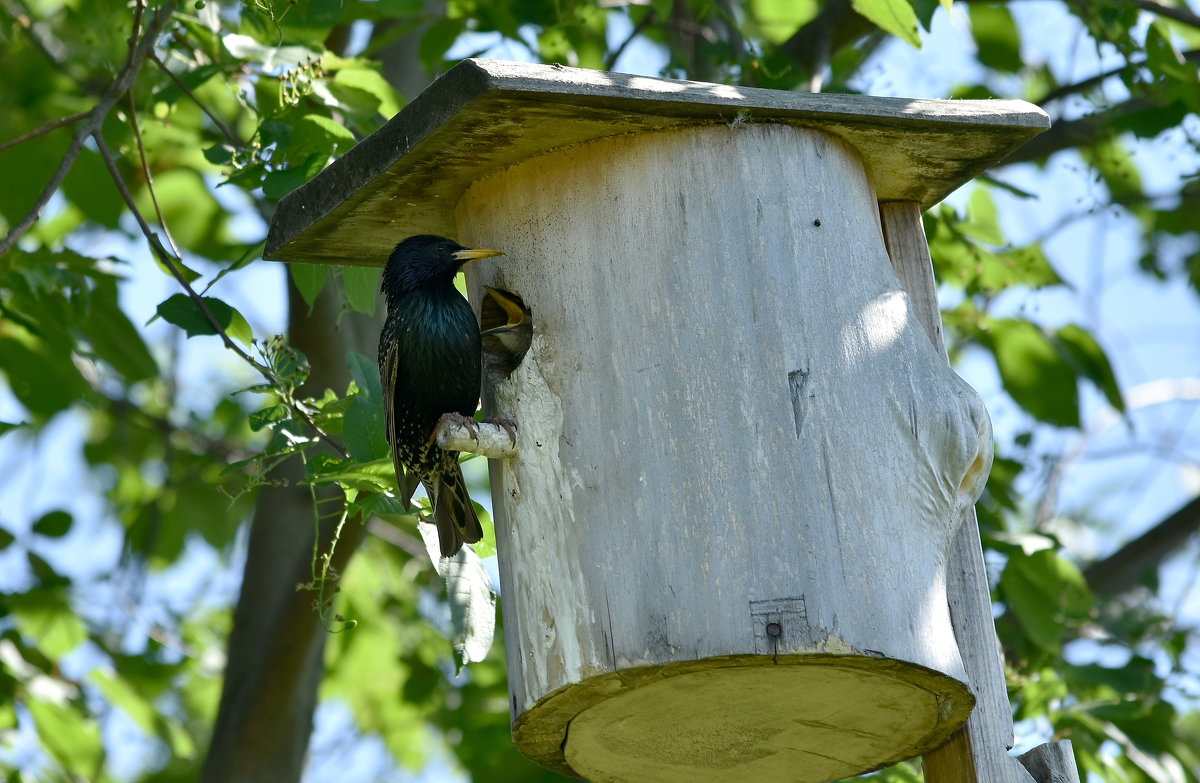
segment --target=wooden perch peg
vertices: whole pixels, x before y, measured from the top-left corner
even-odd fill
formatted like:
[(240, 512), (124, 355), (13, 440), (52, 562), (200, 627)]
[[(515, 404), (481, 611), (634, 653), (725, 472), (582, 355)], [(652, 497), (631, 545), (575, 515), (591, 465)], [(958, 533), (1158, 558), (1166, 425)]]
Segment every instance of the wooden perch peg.
[(509, 431), (504, 425), (492, 422), (476, 422), (469, 424), (461, 417), (445, 416), (439, 422), (436, 434), (437, 443), (443, 449), (477, 454), (492, 459), (508, 459), (518, 456), (515, 425)]

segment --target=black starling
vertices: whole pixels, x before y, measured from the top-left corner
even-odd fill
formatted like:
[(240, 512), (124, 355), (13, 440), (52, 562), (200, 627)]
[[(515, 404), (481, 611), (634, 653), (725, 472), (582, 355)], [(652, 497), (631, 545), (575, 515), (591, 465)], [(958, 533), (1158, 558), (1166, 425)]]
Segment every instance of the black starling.
[(526, 306), (520, 296), (512, 292), (483, 285), (485, 295), (481, 304), (480, 322), (482, 331), (484, 374), (490, 384), (495, 384), (507, 379), (520, 363), (531, 345), (533, 328), (530, 308)]
[(407, 238), (394, 249), (384, 269), (381, 286), (387, 302), (387, 317), (381, 334), (378, 358), (384, 392), (387, 436), (404, 502), (408, 502), (419, 479), (430, 496), (443, 556), (453, 556), (464, 544), (480, 541), (482, 529), (469, 496), (458, 461), (458, 452), (442, 450), (434, 441), (434, 431), (443, 414), (456, 414), (468, 419), (473, 416), (479, 397), (481, 374), (481, 334), (471, 307), (453, 286), (454, 277), (467, 260), (503, 255), (497, 250), (467, 249), (449, 239), (431, 234)]

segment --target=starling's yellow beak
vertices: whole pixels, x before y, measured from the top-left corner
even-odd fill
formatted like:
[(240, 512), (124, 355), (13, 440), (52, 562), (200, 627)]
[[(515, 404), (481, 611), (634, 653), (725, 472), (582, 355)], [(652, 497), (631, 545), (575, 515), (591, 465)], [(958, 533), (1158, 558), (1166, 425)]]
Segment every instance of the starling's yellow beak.
[(455, 259), (463, 262), (485, 258), (499, 256), (504, 256), (503, 252), (492, 249), (465, 249), (456, 252), (452, 255)]

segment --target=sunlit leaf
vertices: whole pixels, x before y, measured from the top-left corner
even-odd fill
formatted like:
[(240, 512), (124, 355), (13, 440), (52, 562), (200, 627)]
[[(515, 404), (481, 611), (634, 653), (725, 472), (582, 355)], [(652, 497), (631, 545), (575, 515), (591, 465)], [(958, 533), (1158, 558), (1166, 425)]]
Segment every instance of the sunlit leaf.
[(1011, 556), (1000, 578), (999, 589), (1003, 600), (1011, 608), (1028, 637), (1038, 646), (1057, 655), (1068, 622), (1081, 616), (1091, 604), (1091, 594), (1079, 569), (1063, 558), (1053, 549), (1042, 549), (1031, 554)]
[(988, 321), (988, 330), (984, 338), (995, 355), (1004, 388), (1020, 406), (1041, 421), (1060, 426), (1079, 426), (1079, 408), (1076, 375), (1043, 331), (1031, 322), (1012, 319), (993, 319)]
[(850, 0), (853, 9), (883, 30), (896, 36), (916, 48), (920, 48), (921, 44), (914, 7), (906, 0)]
[(985, 66), (999, 70), (1014, 73), (1022, 69), (1020, 33), (1008, 7), (998, 3), (969, 3), (968, 7), (971, 23), (971, 30), (977, 44), (979, 61)]
[(61, 764), (67, 769), (78, 770), (95, 770), (104, 752), (99, 725), (92, 719), (67, 705), (39, 698), (31, 698), (26, 703), (43, 747)]
[(87, 639), (87, 631), (82, 621), (59, 591), (41, 591), (37, 593), (29, 593), (10, 601), (8, 608), (19, 632), (36, 646), (39, 651), (54, 660), (74, 650)]
[(1059, 345), (1078, 369), (1079, 374), (1087, 378), (1100, 389), (1108, 401), (1117, 411), (1125, 412), (1125, 405), (1121, 390), (1112, 367), (1104, 350), (1090, 333), (1077, 325), (1070, 324), (1057, 330), (1054, 335)]

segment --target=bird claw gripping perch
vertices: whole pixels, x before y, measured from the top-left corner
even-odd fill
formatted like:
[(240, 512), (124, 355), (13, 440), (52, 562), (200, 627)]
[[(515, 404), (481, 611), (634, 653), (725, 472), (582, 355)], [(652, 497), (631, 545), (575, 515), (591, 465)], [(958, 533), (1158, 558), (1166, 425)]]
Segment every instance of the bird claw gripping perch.
[[(512, 446), (515, 450), (517, 443), (516, 423), (505, 416), (495, 415), (485, 418), (483, 423), (496, 425), (503, 429), (508, 435)], [(478, 432), (476, 431), (476, 436), (478, 440)]]
[(460, 427), (466, 429), (478, 445), (479, 437), (478, 423), (472, 418), (457, 412), (449, 412), (442, 415), (430, 435), (427, 445), (431, 445), (439, 439), (439, 435), (445, 430), (453, 431), (453, 428)]
[(493, 418), (480, 423), (468, 417), (457, 418), (458, 414), (448, 414), (440, 419), (434, 433), (434, 438), (438, 446), (445, 450), (473, 453), (493, 459), (508, 459), (517, 456), (517, 427), (514, 423), (506, 419), (497, 420)]

